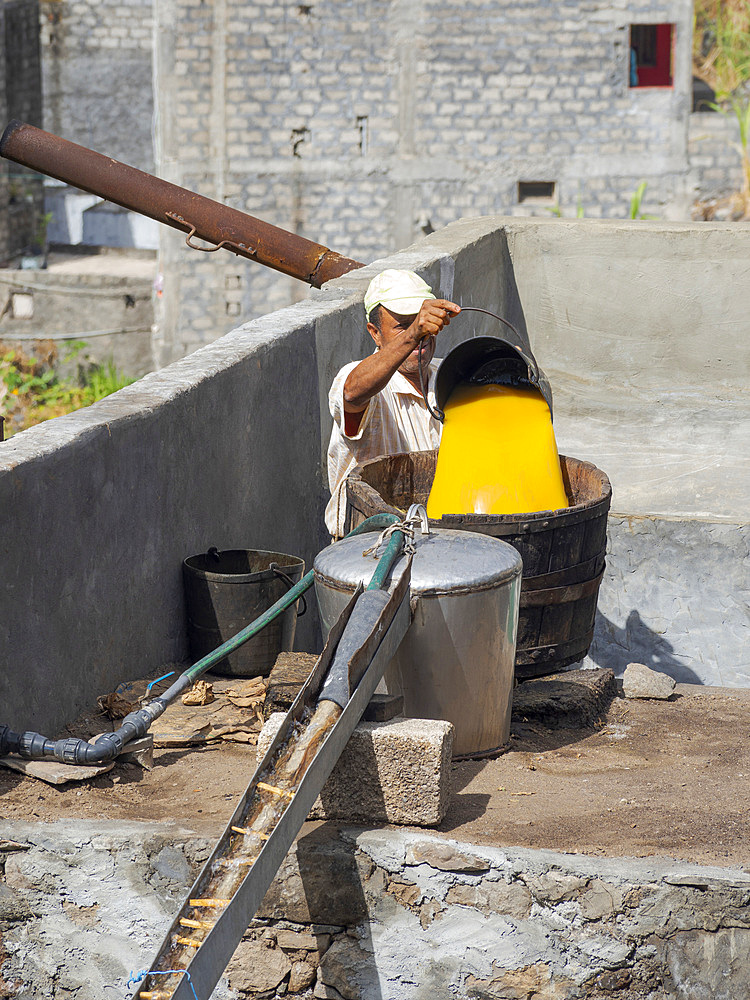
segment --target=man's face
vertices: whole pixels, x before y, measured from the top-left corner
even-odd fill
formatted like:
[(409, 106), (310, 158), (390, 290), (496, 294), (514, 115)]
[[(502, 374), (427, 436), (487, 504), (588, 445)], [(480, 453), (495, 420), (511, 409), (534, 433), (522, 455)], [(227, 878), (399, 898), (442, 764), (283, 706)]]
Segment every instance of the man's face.
[[(379, 309), (380, 323), (380, 329), (372, 323), (367, 324), (368, 331), (377, 345), (381, 348), (408, 329), (416, 319), (417, 314), (403, 315), (392, 312), (382, 305)], [(399, 371), (407, 377), (418, 377), (419, 366), (417, 346), (399, 367)], [(428, 365), (434, 355), (435, 349), (435, 336), (424, 337), (422, 353), (422, 360), (423, 366)]]

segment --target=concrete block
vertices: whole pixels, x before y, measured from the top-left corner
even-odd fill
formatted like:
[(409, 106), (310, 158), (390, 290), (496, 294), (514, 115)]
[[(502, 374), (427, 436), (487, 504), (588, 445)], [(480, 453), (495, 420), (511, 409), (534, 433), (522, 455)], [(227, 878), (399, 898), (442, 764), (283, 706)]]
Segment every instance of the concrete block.
[[(362, 723), (358, 725), (310, 813), (310, 818), (359, 822), (383, 822), (406, 825), (431, 826), (439, 824), (447, 811), (451, 793), (451, 766), (454, 729), (450, 723), (438, 720), (398, 719), (386, 722)], [(278, 712), (268, 719), (258, 738), (258, 760), (264, 755), (277, 732), (284, 716)]]

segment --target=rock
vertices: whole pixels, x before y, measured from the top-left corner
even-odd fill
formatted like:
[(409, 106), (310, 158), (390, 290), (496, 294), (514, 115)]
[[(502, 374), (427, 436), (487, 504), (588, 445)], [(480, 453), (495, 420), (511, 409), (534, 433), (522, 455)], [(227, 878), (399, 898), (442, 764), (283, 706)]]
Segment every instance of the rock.
[(421, 905), (419, 912), (420, 923), (423, 929), (427, 929), (430, 925), (444, 909), (440, 902), (434, 898), (430, 898)]
[(579, 669), (557, 673), (541, 679), (525, 681), (514, 688), (513, 697), (512, 718), (515, 723), (530, 722), (542, 722), (547, 726), (565, 727), (592, 726), (603, 716), (616, 692), (616, 685), (613, 671), (609, 669)]
[(409, 908), (420, 902), (423, 894), (419, 887), (412, 883), (404, 882), (393, 878), (389, 881), (388, 890), (404, 907)]
[(748, 949), (750, 945), (750, 930), (739, 928), (723, 928), (715, 932), (707, 933), (696, 931), (679, 933), (668, 939), (655, 941), (655, 946), (662, 956), (663, 965), (669, 968), (675, 987), (675, 995), (689, 997), (693, 1000), (734, 1000), (750, 996), (750, 966), (747, 960)]
[(326, 984), (319, 979), (316, 983), (313, 996), (319, 1000), (344, 1000), (339, 992), (334, 988)]
[(606, 919), (622, 909), (623, 901), (623, 894), (621, 889), (615, 885), (606, 883), (599, 879), (594, 878), (580, 898), (581, 915), (585, 920), (599, 920)]
[(463, 873), (472, 873), (488, 871), (491, 867), (490, 862), (480, 856), (459, 850), (449, 842), (425, 841), (426, 842), (411, 844), (408, 848), (406, 854), (406, 864), (414, 866), (421, 864), (426, 864), (436, 870)]
[(548, 905), (574, 899), (586, 885), (586, 880), (580, 877), (555, 871), (549, 871), (538, 875), (529, 874), (521, 876), (528, 887), (532, 895), (537, 902)]
[(629, 663), (623, 675), (623, 693), (626, 698), (659, 699), (666, 700), (673, 694), (675, 686), (675, 680), (666, 674), (653, 670), (643, 664), (637, 663)]
[(343, 844), (336, 832), (326, 827), (322, 827), (299, 838), (285, 858), (256, 915), (264, 919), (279, 919), (295, 921), (303, 924), (332, 923), (343, 927), (356, 924), (367, 918), (367, 909), (353, 847)]
[(346, 1000), (359, 1000), (366, 995), (366, 990), (362, 989), (363, 961), (369, 958), (356, 941), (346, 937), (336, 939), (321, 959), (318, 974), (319, 982), (334, 989)]
[(599, 986), (604, 990), (608, 992), (614, 992), (625, 989), (631, 984), (632, 978), (631, 973), (625, 969), (620, 969), (604, 973), (599, 976), (597, 981)]
[(277, 930), (276, 935), (278, 946), (285, 951), (307, 951), (324, 952), (329, 947), (331, 938), (329, 934), (316, 935), (312, 933), (300, 932), (285, 930)]
[(165, 846), (152, 860), (153, 867), (162, 877), (182, 885), (189, 885), (192, 880), (189, 865), (182, 850), (172, 846)]
[(26, 899), (21, 895), (2, 883), (0, 883), (0, 922), (14, 922), (24, 920), (32, 916), (32, 912)]
[(268, 947), (261, 941), (250, 941), (242, 940), (237, 948), (227, 968), (227, 975), (231, 989), (254, 993), (276, 989), (293, 966), (282, 950)]
[(449, 889), (446, 899), (446, 903), (470, 906), (486, 913), (492, 912), (521, 919), (527, 917), (530, 911), (532, 900), (530, 891), (523, 884), (500, 881), (491, 883), (485, 882), (479, 885), (454, 885)]
[(560, 1000), (573, 995), (569, 988), (574, 985), (567, 979), (553, 980), (550, 967), (542, 963), (536, 963), (518, 969), (502, 972), (491, 979), (480, 979), (471, 974), (466, 978), (462, 995), (469, 1000), (528, 1000), (533, 997), (545, 1000)]
[(297, 961), (293, 963), (287, 992), (292, 993), (300, 992), (312, 986), (316, 978), (316, 969), (305, 961)]

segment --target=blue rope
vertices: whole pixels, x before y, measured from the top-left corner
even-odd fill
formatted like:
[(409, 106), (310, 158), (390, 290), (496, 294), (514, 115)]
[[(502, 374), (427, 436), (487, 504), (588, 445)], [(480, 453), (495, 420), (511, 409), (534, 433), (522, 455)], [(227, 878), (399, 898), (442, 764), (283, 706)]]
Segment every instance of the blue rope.
[(156, 971), (142, 970), (136, 974), (132, 972), (126, 984), (126, 988), (135, 985), (144, 979), (149, 976), (178, 974), (182, 973), (186, 976), (195, 1000), (199, 1000), (198, 999), (189, 971), (185, 969), (172, 969), (174, 970)]

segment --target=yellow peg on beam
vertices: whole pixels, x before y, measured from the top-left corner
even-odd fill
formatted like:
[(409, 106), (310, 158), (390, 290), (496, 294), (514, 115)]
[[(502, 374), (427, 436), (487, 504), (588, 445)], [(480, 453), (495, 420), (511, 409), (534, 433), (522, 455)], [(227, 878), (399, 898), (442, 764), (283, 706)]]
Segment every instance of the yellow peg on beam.
[(211, 922), (197, 920), (186, 918), (180, 918), (179, 922), (182, 926), (195, 929), (204, 929), (209, 930), (213, 928), (214, 924), (210, 923)]
[(176, 943), (181, 945), (198, 949), (201, 946), (202, 942), (187, 938), (181, 937), (176, 937)]
[(230, 828), (234, 832), (245, 835), (253, 835), (264, 841), (269, 839), (270, 835), (248, 828), (233, 826)]
[(289, 799), (293, 798), (293, 793), (288, 790), (282, 789), (276, 786), (271, 785), (264, 782), (258, 781), (256, 787), (261, 790), (271, 793), (280, 797), (284, 797)]

